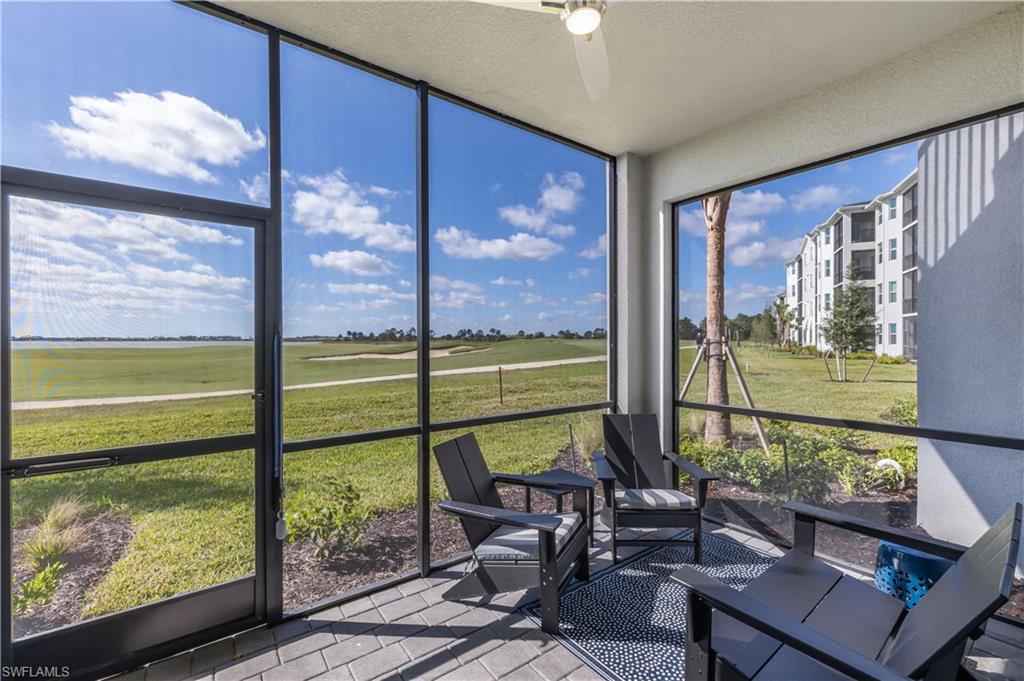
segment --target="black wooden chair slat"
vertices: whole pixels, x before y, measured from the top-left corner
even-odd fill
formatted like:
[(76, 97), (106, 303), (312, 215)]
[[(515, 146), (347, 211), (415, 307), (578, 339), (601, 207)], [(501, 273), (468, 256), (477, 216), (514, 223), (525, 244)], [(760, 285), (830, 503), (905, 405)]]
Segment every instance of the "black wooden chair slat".
[[(696, 562), (700, 563), (702, 534), (701, 515), (708, 482), (715, 478), (695, 465), (687, 469), (687, 474), (697, 471), (702, 479), (694, 483), (696, 498), (693, 503), (680, 494), (679, 498), (673, 499), (668, 495), (632, 495), (627, 508), (620, 508), (615, 496), (616, 488), (647, 490), (670, 490), (674, 493), (673, 457), (662, 448), (656, 414), (606, 414), (603, 418), (605, 449), (602, 456), (595, 455), (598, 476), (604, 487), (605, 503), (604, 520), (611, 528), (613, 561), (618, 562), (618, 546), (637, 546), (693, 544)], [(672, 528), (693, 528), (693, 538), (656, 540), (646, 536), (635, 538), (619, 538), (619, 528), (648, 530)], [(608, 477), (609, 470), (614, 474), (614, 480)], [(642, 499), (637, 508), (636, 498)]]
[(883, 660), (886, 665), (909, 676), (916, 676), (982, 624), (990, 615), (1008, 600), (1018, 553), (1021, 528), (1021, 504), (1015, 504), (936, 582), (908, 614)]
[[(959, 558), (906, 615), (901, 601), (845, 575), (831, 584), (830, 567), (814, 557), (814, 524), (820, 522), (877, 536), (879, 527), (850, 516), (802, 505), (793, 507), (796, 525), (805, 524), (799, 544), (743, 590), (743, 599), (731, 597), (719, 581), (686, 567), (677, 571), (672, 578), (691, 588), (687, 616), (687, 673), (708, 678), (711, 661), (715, 659), (725, 678), (773, 681), (796, 678), (821, 680), (889, 677), (952, 681), (961, 675), (961, 662), (968, 640), (979, 633), (988, 619), (1008, 600), (1019, 553), (1023, 506), (1017, 502), (967, 550), (956, 549)], [(835, 646), (875, 663), (874, 671), (851, 668)], [(826, 637), (815, 643), (795, 626), (790, 637), (779, 635), (785, 622), (796, 622)], [(954, 545), (933, 541), (933, 555), (950, 555)], [(806, 600), (817, 603), (806, 613)], [(774, 651), (764, 638), (774, 641)]]
[[(581, 513), (567, 535), (559, 539), (557, 532), (566, 521), (564, 517), (506, 510), (473, 432), (453, 439), (436, 445), (433, 449), (451, 501), (438, 504), (442, 510), (459, 518), (470, 545), (479, 556), (475, 568), (442, 595), (446, 600), (460, 600), (541, 586), (541, 624), (544, 632), (558, 633), (558, 593), (574, 576), (589, 580), (589, 522)], [(508, 533), (492, 536), (501, 527), (515, 527), (536, 534), (536, 553), (527, 552), (528, 560), (521, 559), (522, 546), (502, 545), (502, 539)], [(487, 548), (510, 548), (507, 554), (496, 555), (476, 550), (490, 537)], [(526, 539), (516, 538), (516, 542), (530, 542), (529, 534)], [(574, 511), (581, 511), (576, 507), (574, 494)], [(516, 484), (525, 482), (517, 477)]]

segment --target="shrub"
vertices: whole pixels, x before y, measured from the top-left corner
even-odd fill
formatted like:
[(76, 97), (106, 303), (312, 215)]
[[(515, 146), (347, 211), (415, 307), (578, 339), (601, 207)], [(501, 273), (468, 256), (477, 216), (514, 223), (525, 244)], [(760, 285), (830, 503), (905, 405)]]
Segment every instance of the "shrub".
[(12, 601), (13, 610), (16, 615), (20, 615), (35, 607), (45, 605), (51, 602), (58, 586), (65, 566), (60, 561), (48, 565), (28, 580), (13, 594)]
[(898, 463), (906, 476), (909, 477), (917, 474), (918, 467), (918, 454), (916, 446), (910, 445), (900, 445), (879, 452), (879, 459), (891, 459)]
[(360, 508), (360, 496), (351, 483), (334, 476), (326, 476), (321, 483), (306, 490), (297, 497), (294, 503), (295, 509), (287, 511), (286, 518), (288, 527), (287, 540), (291, 542), (309, 540), (313, 547), (313, 557), (320, 559), (325, 559), (341, 551), (358, 546), (361, 538), (361, 528), (369, 516), (369, 512)]
[(873, 351), (863, 350), (859, 350), (851, 352), (847, 355), (847, 359), (860, 360), (870, 360), (875, 358), (876, 356)]
[(907, 363), (907, 359), (902, 356), (892, 356), (884, 354), (878, 358), (878, 364), (893, 365), (898, 365)]
[(854, 452), (838, 447), (833, 447), (824, 451), (821, 455), (822, 460), (830, 470), (845, 493), (851, 496), (855, 496), (864, 492), (872, 484), (871, 468), (864, 458)]
[(906, 475), (899, 463), (892, 459), (881, 459), (877, 461), (873, 470), (873, 475), (876, 481), (882, 485), (888, 492), (895, 493), (901, 490), (905, 487), (906, 479)]
[(818, 348), (813, 345), (804, 345), (802, 346), (793, 346), (790, 350), (791, 353), (796, 356), (817, 356), (819, 352)]
[(71, 498), (62, 498), (54, 501), (46, 511), (37, 527), (30, 538), (23, 543), (23, 552), (33, 570), (41, 570), (47, 566), (57, 564), (66, 553), (71, 551), (85, 539), (85, 528), (78, 521), (84, 508), (78, 499)]
[(918, 421), (918, 409), (916, 396), (908, 396), (910, 397), (898, 399), (889, 407), (887, 411), (881, 414), (882, 418), (895, 422), (901, 425), (912, 426), (916, 426)]

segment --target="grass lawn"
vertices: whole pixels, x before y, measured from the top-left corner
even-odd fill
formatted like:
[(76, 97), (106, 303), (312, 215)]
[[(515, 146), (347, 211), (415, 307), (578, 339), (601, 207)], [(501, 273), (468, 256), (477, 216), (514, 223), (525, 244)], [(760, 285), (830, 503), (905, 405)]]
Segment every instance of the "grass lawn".
[[(18, 401), (182, 393), (251, 388), (253, 384), (253, 352), (251, 347), (224, 344), (181, 348), (91, 348), (15, 349), (12, 353), (12, 401)], [(341, 361), (309, 361), (313, 357), (367, 354), (399, 354), (415, 350), (415, 343), (384, 344), (339, 342), (310, 344), (284, 344), (283, 363), (284, 385), (291, 385), (416, 372), (415, 359), (382, 358)], [(433, 348), (469, 347), (480, 352), (462, 352), (432, 360), (432, 370), (440, 370), (605, 355), (605, 340), (532, 339), (506, 341), (497, 343), (442, 341), (432, 344)]]
[[(130, 518), (135, 532), (126, 554), (90, 593), (86, 616), (111, 612), (249, 574), (253, 569), (253, 453), (240, 452), (18, 480), (12, 483), (13, 525), (32, 523), (58, 497), (78, 495), (91, 512), (104, 512)], [(12, 440), (17, 457), (247, 432), (253, 428), (252, 400), (244, 396), (192, 400), (13, 412)], [(235, 387), (239, 368), (248, 365), (242, 348), (224, 347), (173, 350), (116, 350), (116, 360), (102, 358), (102, 350), (74, 350), (83, 356), (49, 356), (28, 375), (24, 355), (17, 362), (15, 399), (176, 392)], [(757, 407), (818, 414), (841, 403), (841, 416), (876, 421), (896, 398), (915, 394), (916, 366), (876, 366), (868, 383), (830, 384), (820, 359), (763, 354), (751, 347), (737, 350)], [(504, 403), (499, 403), (496, 377), (490, 373), (440, 377), (432, 379), (432, 415), (436, 421), (605, 399), (605, 363), (596, 362), (506, 373)], [(287, 498), (300, 498), (302, 490), (332, 472), (353, 484), (365, 509), (380, 512), (411, 506), (415, 499), (416, 438), (399, 439), (290, 454), (285, 463)], [(290, 440), (415, 423), (415, 380), (398, 380), (285, 392), (285, 436)], [(476, 429), (492, 469), (525, 472), (546, 469), (568, 442), (567, 423), (576, 422), (580, 436), (598, 429), (599, 413), (507, 423)], [(327, 344), (287, 347), (286, 383), (295, 384), (378, 373), (414, 371), (413, 361), (380, 359), (322, 362), (303, 359), (315, 355), (409, 350), (408, 345)], [(602, 355), (604, 341), (532, 341), (477, 345), (488, 350), (433, 360), (435, 369)], [(44, 376), (68, 375), (66, 363), (73, 364), (83, 383), (72, 380), (58, 392)], [(704, 372), (700, 372), (689, 399), (704, 399)], [(681, 371), (684, 376), (692, 360), (692, 349), (681, 350)], [(683, 428), (696, 427), (701, 413), (684, 414)], [(443, 493), (437, 469), (431, 477), (435, 498)], [(859, 363), (851, 362), (851, 376), (860, 377)], [(741, 403), (738, 386), (732, 385), (732, 400)], [(436, 433), (435, 442), (458, 433)]]
[[(755, 407), (792, 413), (870, 421), (879, 421), (896, 400), (916, 396), (917, 366), (913, 364), (885, 365), (876, 362), (865, 383), (859, 382), (871, 360), (848, 360), (849, 383), (831, 382), (823, 359), (807, 356), (794, 356), (787, 352), (763, 352), (756, 346), (748, 345), (739, 348), (733, 348)], [(687, 401), (706, 402), (706, 363), (699, 368), (687, 396)], [(682, 432), (700, 432), (704, 419), (704, 412), (682, 409), (680, 425)], [(909, 438), (875, 433), (864, 433), (870, 446), (879, 448), (914, 442)], [(679, 363), (680, 383), (684, 381), (693, 361), (695, 351), (691, 344), (681, 347)], [(745, 406), (744, 399), (731, 368), (728, 373), (730, 405)], [(753, 432), (752, 420), (744, 417), (733, 417), (733, 429), (743, 432)], [(835, 376), (834, 359), (830, 369)]]
[[(92, 591), (85, 615), (90, 616), (119, 610), (249, 574), (254, 570), (253, 453), (240, 452), (18, 480), (12, 484), (14, 526), (33, 522), (57, 497), (78, 496), (91, 512), (106, 512), (130, 518), (135, 532), (127, 553)], [(12, 441), (18, 456), (184, 439), (252, 430), (252, 400), (244, 396), (195, 400), (13, 412)], [(606, 380), (603, 362), (506, 373), (504, 403), (500, 405), (495, 377), (484, 373), (439, 378), (433, 383), (432, 402), (435, 421), (542, 407), (604, 400)], [(375, 513), (413, 505), (415, 500), (415, 437), (287, 455), (285, 466), (287, 494), (293, 498), (330, 472), (354, 484), (364, 507)], [(415, 423), (415, 380), (402, 380), (286, 392), (285, 409), (286, 438), (299, 439), (342, 432), (354, 432)], [(568, 442), (566, 426), (570, 420), (599, 419), (595, 414), (534, 420), (478, 429), (479, 438), (493, 469), (526, 472), (545, 469)], [(595, 355), (593, 345), (585, 343), (562, 351), (562, 356)], [(443, 493), (439, 474), (434, 470), (433, 494)], [(520, 358), (541, 359), (536, 352), (524, 355), (519, 347)], [(438, 432), (434, 440), (456, 435)], [(317, 362), (318, 366), (350, 363)]]

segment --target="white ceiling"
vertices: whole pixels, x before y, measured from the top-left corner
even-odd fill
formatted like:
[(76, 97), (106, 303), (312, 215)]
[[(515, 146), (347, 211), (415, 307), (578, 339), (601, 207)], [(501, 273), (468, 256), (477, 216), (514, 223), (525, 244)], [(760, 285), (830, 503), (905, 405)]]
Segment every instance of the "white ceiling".
[(660, 2), (620, 0), (609, 7), (603, 26), (611, 67), (611, 95), (601, 103), (590, 102), (579, 79), (571, 40), (557, 16), (466, 2), (343, 1), (325, 2), (260, 2), (229, 0), (223, 6), (385, 67), (610, 153), (651, 153), (736, 120), (976, 22), (1012, 4), (989, 2)]

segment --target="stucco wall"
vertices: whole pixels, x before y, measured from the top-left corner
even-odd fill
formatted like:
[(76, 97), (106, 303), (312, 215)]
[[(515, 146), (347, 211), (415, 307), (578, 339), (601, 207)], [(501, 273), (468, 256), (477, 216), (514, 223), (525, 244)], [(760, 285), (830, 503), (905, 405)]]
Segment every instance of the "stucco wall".
[(646, 274), (642, 279), (649, 287), (639, 295), (645, 302), (645, 314), (633, 313), (644, 325), (643, 346), (633, 345), (632, 352), (644, 350), (643, 371), (634, 371), (630, 380), (644, 381), (642, 408), (659, 412), (667, 443), (672, 399), (670, 330), (674, 315), (670, 307), (670, 289), (662, 283), (669, 281), (671, 270), (669, 202), (825, 158), (974, 115), (1024, 101), (1024, 7), (1018, 6), (957, 32), (732, 124), (648, 157), (645, 166), (646, 225), (641, 238)]
[[(1024, 438), (1024, 113), (924, 140), (919, 150), (919, 286), (918, 290), (919, 422), (922, 426)], [(931, 535), (969, 545), (1015, 501), (1024, 501), (1024, 452), (920, 439), (920, 461), (918, 521)]]

